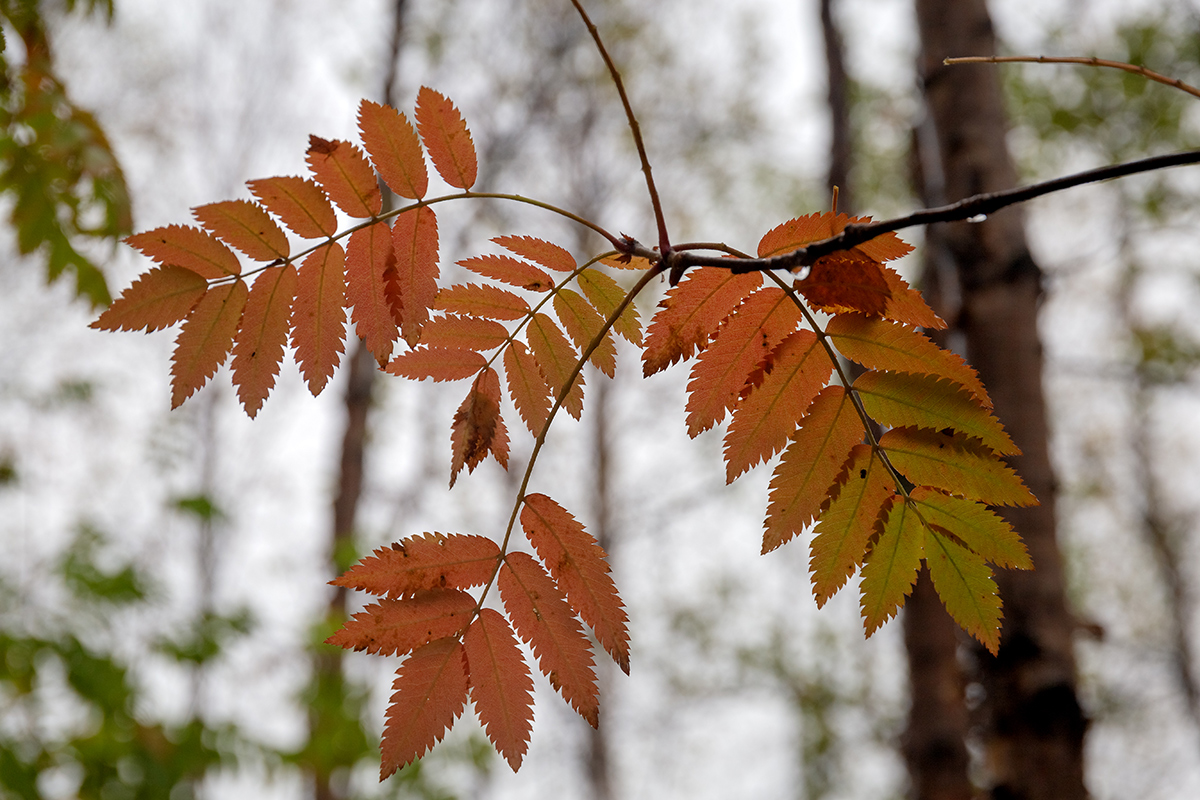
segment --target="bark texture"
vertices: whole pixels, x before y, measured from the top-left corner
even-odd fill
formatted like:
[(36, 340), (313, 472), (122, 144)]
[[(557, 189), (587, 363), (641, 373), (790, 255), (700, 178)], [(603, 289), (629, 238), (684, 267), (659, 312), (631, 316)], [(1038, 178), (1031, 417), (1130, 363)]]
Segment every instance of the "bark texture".
[[(990, 797), (1007, 800), (1074, 800), (1085, 797), (1082, 754), (1086, 721), (1075, 696), (1074, 621), (1066, 606), (1062, 559), (1055, 539), (1055, 481), (1050, 462), (1037, 315), (1042, 291), (1040, 270), (1028, 251), (1020, 208), (1006, 209), (979, 223), (953, 223), (940, 231), (956, 269), (962, 301), (955, 324), (964, 336), (968, 356), (991, 393), (997, 413), (1024, 454), (1009, 460), (1042, 502), (1039, 507), (1006, 511), (1005, 516), (1024, 537), (1036, 568), (1032, 572), (999, 571), (997, 579), (1006, 607), (999, 657), (977, 652), (978, 678), (985, 692), (982, 732)], [(936, 132), (936, 147), (946, 199), (950, 202), (978, 193), (1014, 187), (1017, 176), (1005, 142), (1007, 125), (998, 73), (991, 65), (944, 67), (943, 58), (961, 55), (994, 55), (994, 33), (984, 0), (917, 0), (916, 7), (922, 47), (919, 66), (928, 110)]]

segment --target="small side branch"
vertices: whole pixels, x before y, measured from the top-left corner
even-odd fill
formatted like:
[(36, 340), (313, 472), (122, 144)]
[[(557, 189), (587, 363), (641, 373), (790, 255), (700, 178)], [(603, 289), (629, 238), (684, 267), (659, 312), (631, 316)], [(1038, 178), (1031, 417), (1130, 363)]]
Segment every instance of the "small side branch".
[(1200, 90), (1180, 80), (1163, 75), (1138, 65), (1092, 57), (1005, 56), (1001, 57), (973, 56), (945, 59), (944, 63), (948, 65), (975, 63), (1036, 63), (1079, 64), (1096, 67), (1113, 68), (1141, 76), (1153, 81), (1179, 89), (1200, 99)]

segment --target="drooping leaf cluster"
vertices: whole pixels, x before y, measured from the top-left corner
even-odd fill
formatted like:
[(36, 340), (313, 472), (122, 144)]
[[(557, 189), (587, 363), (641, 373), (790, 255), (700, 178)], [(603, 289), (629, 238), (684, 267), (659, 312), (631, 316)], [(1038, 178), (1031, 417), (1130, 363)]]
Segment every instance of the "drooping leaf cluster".
[[(95, 322), (96, 328), (155, 331), (181, 322), (172, 369), (173, 406), (195, 393), (232, 353), (232, 380), (249, 415), (256, 414), (272, 387), (288, 343), (313, 394), (325, 387), (344, 350), (347, 316), (383, 369), (397, 377), (467, 382), (467, 394), (451, 418), (451, 484), (490, 457), (509, 468), (508, 402), (537, 442), (513, 510), (533, 554), (514, 548), (512, 523), (499, 541), (481, 535), (424, 533), (377, 550), (334, 582), (377, 597), (328, 642), (382, 656), (405, 656), (395, 680), (382, 744), (384, 777), (432, 748), (471, 701), (492, 743), (515, 770), (525, 754), (533, 720), (529, 661), (519, 642), (567, 702), (594, 726), (600, 713), (593, 655), (586, 629), (623, 670), (630, 668), (627, 620), (603, 551), (572, 513), (544, 494), (525, 492), (547, 430), (560, 408), (578, 419), (584, 409), (584, 364), (610, 377), (616, 369), (616, 333), (639, 351), (646, 377), (686, 360), (691, 363), (685, 424), (693, 437), (723, 423), (728, 481), (776, 457), (765, 520), (764, 554), (811, 529), (811, 580), (820, 606), (859, 572), (860, 607), (868, 635), (897, 613), (925, 562), (948, 610), (962, 626), (995, 653), (1002, 611), (990, 566), (1030, 568), (1029, 558), (1015, 531), (988, 506), (1037, 502), (1002, 459), (1018, 450), (991, 412), (991, 400), (973, 369), (920, 332), (945, 325), (887, 263), (912, 250), (892, 232), (825, 257), (787, 278), (712, 265), (693, 269), (665, 295), (644, 332), (632, 301), (635, 293), (667, 269), (666, 259), (633, 258), (632, 246), (579, 264), (567, 250), (541, 239), (518, 235), (494, 238), (498, 251), (458, 262), (477, 278), (451, 286), (441, 279), (435, 202), (471, 197), (477, 169), (473, 140), (456, 107), (432, 89), (420, 90), (413, 125), (394, 109), (364, 101), (358, 114), (363, 145), (312, 137), (307, 155), (311, 177), (275, 177), (248, 182), (253, 197), (195, 208), (200, 227), (170, 226), (129, 237), (129, 243), (157, 262)], [(793, 219), (769, 231), (758, 245), (759, 258), (782, 254), (833, 236), (857, 220), (827, 212)], [(429, 199), (426, 156), (455, 193)], [(379, 180), (411, 204), (383, 214)], [(640, 272), (638, 285), (628, 291), (609, 273), (613, 268)], [(296, 253), (287, 234), (316, 243)], [(261, 265), (245, 270), (233, 248)], [(846, 360), (864, 370), (850, 383)], [(336, 209), (354, 221), (340, 231)]]

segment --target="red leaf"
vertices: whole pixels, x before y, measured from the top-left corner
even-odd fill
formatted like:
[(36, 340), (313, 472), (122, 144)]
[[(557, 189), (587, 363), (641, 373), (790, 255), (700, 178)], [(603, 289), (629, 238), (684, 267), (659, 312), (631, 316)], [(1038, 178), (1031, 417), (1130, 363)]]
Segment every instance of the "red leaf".
[(389, 106), (377, 104), (364, 99), (360, 106), (358, 120), (363, 142), (377, 171), (391, 190), (401, 197), (411, 199), (421, 199), (427, 190), (428, 177), (424, 159), (416, 132), (406, 116)]
[(386, 222), (382, 221), (355, 231), (350, 237), (346, 252), (346, 290), (347, 302), (353, 305), (352, 316), (358, 334), (381, 366), (387, 363), (399, 333), (387, 300), (385, 273), (396, 264), (390, 231)]
[(476, 535), (427, 533), (406, 538), (389, 546), (377, 549), (330, 583), (336, 586), (350, 588), (393, 599), (414, 596), (419, 592), (435, 589), (466, 589), (487, 583), (491, 579), (501, 554), (495, 542), (485, 537)]
[(211, 287), (191, 311), (184, 323), (176, 340), (176, 347), (172, 359), (172, 408), (176, 408), (208, 381), (228, 356), (247, 298), (246, 284), (240, 279), (230, 283)]
[(366, 218), (378, 214), (381, 209), (381, 194), (374, 171), (361, 149), (351, 142), (336, 140), (326, 140), (310, 134), (310, 143), (306, 155), (306, 160), (312, 173), (334, 202), (351, 217)]
[(238, 396), (249, 416), (254, 418), (275, 383), (288, 338), (291, 311), (298, 284), (297, 271), (293, 265), (267, 269), (257, 277), (251, 288), (233, 349), (233, 382), (237, 387)]
[(883, 274), (883, 267), (877, 262), (852, 250), (832, 254), (818, 259), (804, 279), (795, 287), (812, 306), (822, 311), (833, 314), (857, 312), (873, 316), (884, 315), (891, 297), (891, 289)]
[(309, 179), (288, 176), (253, 180), (247, 183), (252, 193), (293, 232), (305, 239), (315, 239), (334, 235), (337, 231), (336, 215), (326, 195), (316, 183)]
[(522, 260), (504, 255), (483, 255), (459, 261), (459, 265), (481, 276), (531, 291), (542, 292), (552, 289), (555, 281), (546, 272)]
[(117, 298), (89, 327), (97, 329), (153, 332), (174, 324), (185, 318), (208, 289), (207, 281), (194, 271), (178, 266), (157, 267), (142, 275)]
[(442, 738), (463, 710), (468, 696), (468, 682), (463, 646), (454, 639), (444, 638), (433, 641), (414, 652), (401, 666), (394, 682), (381, 747), (381, 780), (420, 757)]
[(467, 284), (459, 284), (442, 290), (438, 293), (434, 307), (437, 310), (497, 320), (515, 320), (524, 318), (530, 310), (527, 302), (519, 296), (501, 288), (487, 285)]
[(507, 430), (500, 415), (500, 388), (498, 376), (494, 369), (488, 367), (480, 372), (466, 398), (455, 414), (452, 425), (452, 458), (450, 484), (452, 488), (459, 473), (465, 465), (470, 473), (477, 467), (490, 451), (501, 466), (507, 469), (508, 446)]
[(504, 352), (504, 366), (510, 394), (519, 413), (531, 433), (535, 436), (539, 435), (548, 418), (552, 403), (551, 394), (533, 356), (520, 341), (513, 341)]
[(124, 241), (162, 265), (174, 265), (186, 268), (209, 280), (219, 279), (240, 274), (240, 265), (235, 254), (208, 232), (188, 226), (171, 225), (127, 237)]
[(483, 318), (448, 315), (431, 319), (425, 326), (422, 332), (420, 342), (431, 347), (473, 350), (483, 352), (493, 350), (505, 344), (509, 337), (508, 330), (497, 322)]
[(346, 330), (344, 253), (339, 244), (331, 242), (320, 246), (306, 258), (298, 272), (298, 287), (291, 318), (292, 340), (300, 370), (314, 396), (321, 392), (334, 372), (344, 350)]
[(422, 140), (438, 172), (446, 183), (456, 188), (469, 190), (475, 182), (477, 175), (477, 161), (473, 141), (461, 114), (451, 101), (438, 92), (427, 87), (422, 87), (418, 94), (416, 109), (417, 126)]
[[(766, 257), (788, 253), (814, 242), (830, 238), (839, 233), (850, 223), (866, 224), (872, 221), (870, 217), (851, 218), (844, 214), (826, 212), (812, 214), (785, 222), (765, 234), (759, 244), (758, 257)], [(881, 262), (901, 257), (912, 251), (912, 246), (904, 242), (893, 232), (887, 232), (852, 249), (873, 260)]]
[(598, 543), (570, 513), (544, 494), (526, 495), (521, 517), (521, 523), (531, 543), (557, 583), (565, 592), (572, 609), (593, 629), (598, 640), (625, 673), (629, 674), (629, 648), (628, 619), (611, 576), (606, 553)]
[(487, 366), (487, 359), (478, 352), (461, 348), (420, 347), (400, 354), (391, 361), (385, 370), (390, 374), (416, 380), (431, 378), (437, 382), (470, 378)]
[[(570, 380), (578, 362), (578, 357), (569, 341), (549, 316), (535, 312), (530, 322), (527, 334), (530, 346), (542, 374), (554, 397), (558, 398)], [(576, 375), (561, 406), (576, 419), (580, 418), (583, 406), (584, 378), (582, 372)]]
[(436, 214), (427, 206), (401, 213), (393, 224), (392, 235), (396, 260), (397, 282), (401, 303), (401, 329), (406, 342), (411, 346), (415, 345), (429, 316), (429, 311), (438, 296), (437, 280), (439, 275), (439, 244)]
[(468, 666), (471, 698), (489, 739), (515, 772), (519, 768), (529, 743), (533, 713), (533, 682), (515, 636), (505, 618), (497, 611), (484, 608), (467, 632), (463, 642)]
[(664, 369), (679, 360), (689, 358), (715, 334), (721, 322), (740, 305), (743, 299), (762, 285), (762, 276), (756, 273), (735, 276), (730, 270), (702, 267), (688, 272), (683, 280), (668, 292), (649, 326), (643, 352), (643, 372), (646, 377)]
[(273, 261), (279, 258), (287, 258), (290, 251), (287, 237), (262, 206), (249, 201), (239, 200), (213, 203), (194, 208), (193, 213), (204, 227), (251, 258), (260, 261)]
[(455, 589), (432, 589), (415, 593), (414, 597), (403, 599), (384, 599), (368, 606), (361, 612), (353, 615), (336, 633), (325, 640), (326, 644), (383, 656), (401, 656), (434, 640), (458, 635), (467, 625), (475, 608), (475, 601), (469, 594)]
[(589, 643), (579, 623), (559, 588), (536, 561), (528, 554), (517, 552), (508, 554), (499, 575), (498, 585), (504, 605), (519, 636), (531, 646), (543, 673), (578, 713), (594, 727), (598, 726), (599, 703), (593, 660)]
[(553, 271), (566, 272), (573, 272), (577, 266), (573, 257), (569, 251), (553, 243), (527, 236), (502, 236), (493, 238), (493, 242), (522, 257)]

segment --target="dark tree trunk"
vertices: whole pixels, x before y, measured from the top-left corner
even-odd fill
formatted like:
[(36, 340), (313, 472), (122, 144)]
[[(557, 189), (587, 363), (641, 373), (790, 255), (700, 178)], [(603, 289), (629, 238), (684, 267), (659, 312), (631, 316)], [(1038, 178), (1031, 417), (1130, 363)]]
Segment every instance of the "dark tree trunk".
[[(1075, 694), (1074, 621), (1066, 606), (1063, 568), (1054, 530), (1055, 479), (1050, 465), (1037, 314), (1041, 295), (1041, 273), (1026, 247), (1021, 210), (1011, 207), (979, 223), (954, 223), (939, 231), (956, 268), (962, 301), (955, 325), (965, 338), (967, 354), (990, 391), (999, 416), (1024, 454), (1009, 460), (1042, 502), (1039, 507), (1006, 511), (1005, 516), (1023, 536), (1037, 569), (1030, 572), (1000, 571), (997, 578), (1006, 609), (999, 657), (977, 652), (978, 678), (985, 692), (982, 733), (991, 797), (1027, 800), (1075, 800), (1084, 796), (1082, 749), (1086, 723)], [(945, 67), (942, 59), (960, 55), (988, 55), (996, 52), (993, 30), (984, 0), (916, 0), (922, 49), (919, 66), (927, 105), (936, 133), (936, 148), (946, 200), (953, 201), (978, 193), (1014, 187), (1017, 176), (1006, 146), (1007, 123), (997, 69), (988, 65)]]

